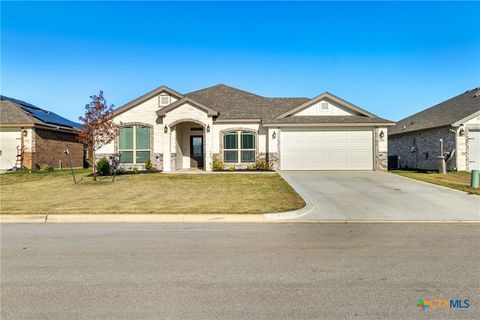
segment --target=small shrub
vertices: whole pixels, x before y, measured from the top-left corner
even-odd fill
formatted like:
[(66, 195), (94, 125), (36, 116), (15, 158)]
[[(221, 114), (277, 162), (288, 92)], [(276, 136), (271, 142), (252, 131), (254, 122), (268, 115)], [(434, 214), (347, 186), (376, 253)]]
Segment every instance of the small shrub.
[(255, 170), (255, 166), (252, 164), (248, 165), (247, 165), (246, 169), (247, 171), (251, 171)]
[(272, 164), (271, 164), (265, 159), (261, 158), (257, 158), (255, 165), (255, 170), (260, 171), (271, 171), (272, 169)]
[(150, 159), (146, 161), (144, 166), (147, 171), (150, 172), (153, 168), (153, 166), (151, 161)]
[(138, 168), (137, 167), (133, 167), (132, 170), (133, 173), (136, 174), (139, 172)]
[(40, 169), (42, 172), (46, 172), (46, 173), (54, 171), (54, 168), (51, 166), (47, 164), (42, 164), (40, 168)]
[(215, 171), (221, 171), (225, 169), (225, 165), (218, 154), (214, 154), (213, 156), (212, 163), (212, 169)]
[(106, 176), (110, 174), (110, 165), (108, 159), (105, 157), (103, 157), (97, 162), (96, 167), (98, 173), (103, 176)]
[(229, 171), (236, 171), (236, 167), (234, 166), (230, 166), (226, 169)]

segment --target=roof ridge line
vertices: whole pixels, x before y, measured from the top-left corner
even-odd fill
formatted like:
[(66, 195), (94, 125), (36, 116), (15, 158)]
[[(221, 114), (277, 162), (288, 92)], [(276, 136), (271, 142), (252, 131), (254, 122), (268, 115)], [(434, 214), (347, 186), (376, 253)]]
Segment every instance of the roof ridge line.
[(227, 85), (223, 83), (219, 83), (219, 84), (214, 85), (201, 89), (196, 90), (188, 93), (185, 95), (188, 95), (194, 93), (195, 93), (209, 89), (211, 89), (217, 87), (225, 87), (238, 91), (251, 95), (265, 99), (270, 99), (267, 97), (263, 96), (241, 89), (228, 85)]

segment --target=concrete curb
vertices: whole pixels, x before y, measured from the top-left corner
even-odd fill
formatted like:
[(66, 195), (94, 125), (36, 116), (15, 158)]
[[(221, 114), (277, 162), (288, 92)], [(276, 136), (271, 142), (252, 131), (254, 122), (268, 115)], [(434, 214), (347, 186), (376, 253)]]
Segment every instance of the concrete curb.
[(9, 215), (1, 214), (0, 217), (0, 223), (46, 223), (47, 215), (43, 214), (33, 214), (27, 215), (23, 214), (19, 215), (13, 215), (15, 214)]
[(284, 222), (304, 223), (308, 223), (315, 224), (313, 223), (324, 224), (480, 224), (480, 220), (297, 220), (295, 221), (274, 221), (279, 223)]
[[(0, 223), (37, 223), (41, 224), (46, 223), (203, 223), (210, 223), (214, 222), (225, 223), (295, 223), (328, 224), (480, 224), (480, 220), (290, 220), (291, 218), (281, 216), (278, 220), (274, 215), (282, 215), (282, 212), (277, 214), (250, 214), (246, 215), (238, 214), (225, 215), (219, 214), (122, 214), (63, 214), (41, 215), (36, 214), (28, 215), (0, 215)], [(289, 217), (295, 214), (295, 211), (287, 212)], [(296, 211), (302, 211), (301, 209)]]
[(236, 222), (253, 223), (264, 222), (264, 214), (233, 214), (229, 215), (217, 214), (51, 214), (49, 215), (0, 215), (0, 222), (3, 223), (114, 223), (118, 222), (129, 223), (165, 223), (174, 222), (178, 223), (189, 222)]
[(314, 209), (314, 208), (313, 204), (302, 197), (306, 204), (303, 208), (296, 210), (284, 212), (264, 214), (265, 221), (273, 221), (271, 222), (280, 221), (285, 221), (293, 219), (296, 219), (303, 216), (307, 214)]
[(297, 219), (311, 212), (314, 208), (313, 203), (306, 198), (294, 187), (288, 182), (282, 174), (283, 173), (279, 171), (277, 172), (284, 181), (302, 198), (306, 205), (301, 209), (284, 212), (273, 213), (269, 213), (265, 214), (265, 221), (269, 221), (273, 222), (277, 221), (281, 222), (282, 221), (292, 221), (292, 219)]

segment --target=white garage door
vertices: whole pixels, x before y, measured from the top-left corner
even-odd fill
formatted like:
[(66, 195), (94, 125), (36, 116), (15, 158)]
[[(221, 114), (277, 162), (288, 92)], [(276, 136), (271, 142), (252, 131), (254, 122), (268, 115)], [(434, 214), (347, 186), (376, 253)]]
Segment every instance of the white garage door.
[(281, 148), (280, 161), (282, 170), (373, 170), (373, 130), (330, 130), (308, 129), (299, 128), (297, 129), (282, 129), (280, 144)]
[(0, 169), (8, 169), (12, 168), (15, 164), (17, 151), (16, 147), (21, 145), (21, 136), (20, 129), (7, 129), (5, 128), (0, 130)]
[(480, 131), (470, 131), (468, 135), (468, 148), (469, 166), (469, 170), (473, 170), (475, 169), (480, 170)]

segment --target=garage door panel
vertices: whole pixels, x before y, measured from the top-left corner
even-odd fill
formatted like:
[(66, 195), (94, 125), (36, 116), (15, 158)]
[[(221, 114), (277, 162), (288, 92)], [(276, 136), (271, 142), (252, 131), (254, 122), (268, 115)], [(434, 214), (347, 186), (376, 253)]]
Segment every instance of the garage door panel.
[(280, 143), (281, 149), (281, 166), (282, 170), (373, 170), (373, 130), (327, 130), (283, 129), (281, 132), (281, 139)]
[(16, 164), (17, 146), (21, 146), (21, 136), (20, 129), (2, 129), (0, 132), (0, 169), (10, 169)]
[(469, 170), (480, 169), (480, 131), (475, 131), (471, 130), (473, 131), (469, 131), (468, 140), (468, 166)]

